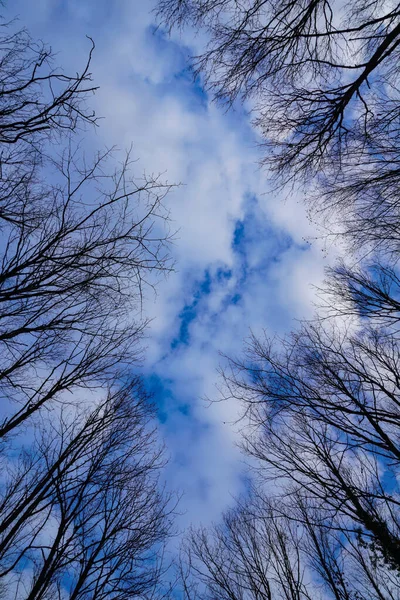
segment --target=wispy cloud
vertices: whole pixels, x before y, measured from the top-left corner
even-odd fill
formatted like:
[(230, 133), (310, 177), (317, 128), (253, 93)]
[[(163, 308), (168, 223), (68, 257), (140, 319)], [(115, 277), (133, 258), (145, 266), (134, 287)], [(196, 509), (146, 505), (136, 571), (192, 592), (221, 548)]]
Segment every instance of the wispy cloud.
[(159, 285), (157, 297), (148, 296), (147, 311), (153, 320), (149, 334), (145, 371), (149, 387), (159, 408), (160, 423), (171, 459), (167, 473), (169, 486), (180, 488), (184, 494), (182, 523), (214, 520), (232, 501), (232, 495), (242, 489), (246, 470), (235, 444), (236, 434), (231, 424), (237, 413), (237, 407), (221, 403), (206, 406), (205, 397), (216, 398), (217, 366), (224, 360), (219, 353), (238, 354), (250, 328), (281, 332), (293, 326), (293, 319), (311, 314), (313, 293), (310, 284), (321, 281), (325, 259), (318, 244), (309, 245), (303, 241), (311, 232), (303, 209), (294, 197), (284, 202), (274, 193), (268, 191), (266, 174), (258, 169), (257, 137), (244, 110), (227, 113), (211, 102), (199, 83), (192, 80), (188, 61), (190, 34), (170, 39), (155, 27), (152, 2), (127, 0), (116, 3), (102, 1), (76, 0), (18, 0), (8, 5), (9, 15), (18, 13), (34, 34), (51, 43), (65, 68), (80, 68), (88, 48), (86, 34), (97, 42), (92, 74), (99, 89), (94, 100), (98, 114), (105, 117), (98, 130), (87, 134), (92, 147), (117, 144), (121, 149), (134, 143), (134, 153), (140, 160), (135, 165), (136, 172), (161, 172), (169, 182), (184, 183), (167, 200), (174, 226), (179, 232), (173, 249), (177, 271)]

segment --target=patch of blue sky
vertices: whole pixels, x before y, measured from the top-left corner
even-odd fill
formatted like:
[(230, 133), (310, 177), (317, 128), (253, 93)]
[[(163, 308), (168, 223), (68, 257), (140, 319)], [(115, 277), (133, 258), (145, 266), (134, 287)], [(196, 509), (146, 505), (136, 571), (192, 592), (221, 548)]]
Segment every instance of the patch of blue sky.
[(291, 248), (294, 244), (292, 237), (283, 231), (271, 226), (266, 215), (261, 211), (257, 198), (251, 197), (246, 204), (245, 213), (242, 219), (238, 219), (235, 223), (232, 241), (232, 248), (238, 260), (241, 273), (240, 281), (244, 284), (247, 277), (250, 271), (257, 271), (259, 274), (267, 272), (272, 263), (279, 261), (280, 257)]
[(184, 86), (186, 90), (190, 93), (191, 98), (197, 98), (203, 109), (207, 108), (209, 97), (201, 81), (201, 77), (195, 74), (193, 65), (190, 59), (191, 51), (188, 47), (179, 44), (170, 38), (168, 34), (162, 27), (152, 24), (146, 28), (146, 42), (155, 48), (157, 52), (175, 54), (175, 61), (178, 67), (170, 77), (170, 83), (175, 82)]
[(181, 344), (187, 345), (190, 341), (190, 335), (189, 331), (190, 325), (198, 316), (198, 305), (204, 297), (210, 294), (212, 280), (211, 275), (209, 270), (205, 270), (204, 277), (199, 281), (195, 281), (191, 302), (186, 304), (179, 314), (178, 317), (180, 324), (178, 335), (171, 341), (171, 349), (174, 349)]
[[(157, 382), (153, 376), (146, 379), (146, 386), (150, 392), (158, 413), (158, 417), (163, 437), (167, 444), (168, 463), (164, 475), (167, 482), (179, 478), (179, 475), (191, 470), (191, 486), (196, 487), (195, 496), (204, 498), (205, 491), (209, 485), (207, 481), (207, 475), (193, 472), (193, 462), (196, 458), (196, 445), (207, 444), (213, 425), (209, 422), (199, 418), (193, 409), (196, 400), (195, 393), (191, 399), (186, 394), (183, 398), (176, 385), (159, 377)], [(183, 488), (177, 491), (184, 491)]]
[[(174, 70), (166, 73), (166, 77), (157, 86), (157, 93), (163, 95), (170, 95), (178, 99), (186, 109), (195, 112), (207, 112), (210, 108), (211, 98), (205, 87), (202, 75), (196, 75), (193, 63), (190, 57), (194, 54), (192, 49), (172, 39), (162, 27), (152, 24), (146, 28), (146, 43), (158, 54), (168, 54), (171, 58), (171, 64), (175, 65)], [(254, 149), (255, 141), (255, 132), (248, 120), (248, 112), (243, 103), (238, 100), (224, 115), (224, 120), (231, 125), (233, 130), (240, 134), (242, 143)]]
[(167, 376), (163, 376), (153, 372), (144, 378), (144, 382), (146, 390), (156, 410), (158, 419), (162, 425), (168, 428), (171, 422), (175, 429), (177, 421), (184, 423), (185, 429), (191, 429), (196, 432), (197, 436), (204, 434), (209, 430), (210, 424), (198, 419), (194, 413), (192, 401), (196, 398), (190, 398), (186, 395), (182, 396), (177, 388), (177, 383)]
[(262, 317), (263, 327), (267, 328), (271, 334), (282, 334), (294, 326), (292, 309), (290, 304), (287, 300), (287, 294), (284, 290), (284, 282), (291, 276), (287, 266), (294, 260), (301, 261), (306, 254), (312, 252), (310, 245), (294, 239), (287, 231), (270, 222), (268, 214), (263, 211), (257, 198), (250, 196), (245, 205), (244, 215), (235, 222), (232, 240), (232, 249), (235, 255), (235, 277), (236, 285), (231, 291), (230, 304), (245, 302), (249, 308), (249, 298)]
[(156, 409), (158, 418), (162, 424), (166, 423), (171, 405), (174, 399), (170, 386), (172, 382), (166, 378), (162, 378), (154, 373), (147, 376), (144, 381), (146, 389), (150, 397), (150, 400), (154, 405)]

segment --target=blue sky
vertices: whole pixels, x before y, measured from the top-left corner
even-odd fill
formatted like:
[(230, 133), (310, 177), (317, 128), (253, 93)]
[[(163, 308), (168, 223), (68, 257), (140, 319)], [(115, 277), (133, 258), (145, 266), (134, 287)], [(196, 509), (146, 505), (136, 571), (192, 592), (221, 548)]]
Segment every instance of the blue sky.
[(236, 446), (237, 434), (233, 425), (238, 409), (233, 403), (208, 403), (205, 398), (218, 399), (218, 366), (224, 363), (223, 354), (238, 355), (249, 332), (281, 333), (293, 327), (295, 320), (312, 314), (314, 295), (312, 286), (321, 282), (327, 259), (318, 241), (308, 245), (304, 240), (314, 235), (300, 200), (294, 196), (286, 199), (268, 189), (268, 174), (258, 167), (257, 133), (252, 128), (248, 114), (241, 108), (227, 112), (210, 100), (199, 81), (193, 82), (188, 55), (201, 48), (205, 40), (189, 31), (168, 38), (162, 30), (156, 30), (151, 0), (9, 0), (5, 5), (10, 16), (19, 15), (21, 24), (53, 47), (59, 64), (67, 70), (77, 71), (84, 64), (89, 47), (86, 35), (92, 36), (96, 44), (92, 70), (95, 84), (101, 87), (92, 100), (98, 115), (104, 117), (96, 131), (87, 131), (87, 142), (93, 149), (115, 144), (122, 149), (133, 145), (133, 155), (139, 159), (135, 166), (136, 173), (163, 173), (163, 180), (183, 184), (165, 200), (177, 235), (172, 249), (177, 271), (159, 282), (156, 295), (148, 292), (146, 310), (152, 321), (148, 332), (144, 375), (159, 409), (160, 426), (170, 460), (166, 473), (168, 487), (182, 491), (180, 527), (217, 520), (222, 511), (232, 503), (233, 496), (242, 490), (246, 476), (246, 466)]

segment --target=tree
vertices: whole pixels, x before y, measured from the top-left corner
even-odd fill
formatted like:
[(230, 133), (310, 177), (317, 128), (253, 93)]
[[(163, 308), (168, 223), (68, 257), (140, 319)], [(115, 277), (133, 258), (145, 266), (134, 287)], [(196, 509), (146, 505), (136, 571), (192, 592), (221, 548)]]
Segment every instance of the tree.
[[(122, 377), (122, 370), (135, 361), (137, 344), (145, 324), (138, 316), (145, 281), (150, 282), (151, 271), (163, 272), (170, 268), (166, 248), (168, 233), (163, 226), (167, 220), (160, 203), (170, 187), (153, 177), (134, 180), (129, 173), (131, 165), (129, 152), (121, 166), (109, 168), (112, 150), (97, 153), (90, 164), (72, 138), (63, 138), (64, 148), (58, 157), (51, 146), (47, 151), (42, 135), (59, 135), (73, 131), (83, 122), (90, 120), (83, 111), (80, 100), (88, 90), (83, 86), (89, 77), (89, 62), (82, 75), (70, 78), (53, 71), (41, 73), (50, 58), (49, 52), (33, 44), (25, 31), (3, 39), (3, 59), (0, 65), (6, 75), (0, 101), (6, 103), (4, 129), (8, 131), (20, 125), (24, 131), (14, 139), (9, 150), (9, 140), (3, 143), (0, 189), (0, 226), (4, 242), (0, 272), (0, 395), (8, 407), (0, 424), (0, 437), (10, 433), (49, 401), (75, 386), (101, 385), (108, 378)], [(56, 96), (54, 80), (67, 84)], [(42, 85), (49, 85), (52, 92), (50, 105)]]
[(0, 230), (0, 386), (1, 408), (0, 433), (0, 595), (5, 598), (53, 599), (154, 598), (160, 593), (164, 570), (163, 549), (171, 528), (172, 503), (159, 482), (159, 473), (164, 463), (153, 422), (154, 412), (137, 372), (142, 333), (147, 323), (143, 309), (146, 286), (154, 286), (158, 276), (172, 269), (167, 249), (170, 233), (162, 200), (171, 187), (154, 176), (136, 179), (130, 174), (132, 163), (129, 151), (120, 165), (115, 165), (113, 148), (97, 153), (90, 160), (81, 149), (83, 128), (95, 123), (95, 115), (86, 108), (87, 95), (94, 91), (89, 70), (94, 43), (82, 73), (71, 77), (53, 68), (51, 51), (33, 41), (25, 30), (9, 34), (12, 24), (0, 38)]
[(162, 467), (161, 450), (157, 445), (147, 399), (137, 378), (122, 388), (109, 391), (93, 410), (64, 408), (52, 427), (45, 418), (29, 451), (24, 450), (5, 482), (1, 506), (0, 555), (0, 577), (6, 579), (9, 594), (15, 589), (23, 589), (26, 599), (63, 598), (130, 598), (155, 593), (161, 573), (162, 546), (171, 526), (171, 499), (158, 488), (158, 473)]
[(341, 3), (337, 0), (286, 0), (278, 3), (271, 0), (158, 0), (159, 22), (169, 28), (190, 26), (206, 31), (208, 45), (195, 60), (195, 74), (204, 73), (205, 83), (216, 99), (231, 105), (238, 99), (249, 99), (255, 122), (262, 135), (265, 161), (281, 182), (300, 180), (306, 183), (305, 200), (311, 202), (313, 217), (316, 210), (327, 216), (326, 227), (336, 235), (345, 233), (350, 239), (349, 248), (360, 250), (362, 246), (392, 252), (397, 250), (399, 211), (398, 201), (399, 181), (399, 147), (398, 60), (400, 37), (400, 11), (398, 3), (386, 4), (378, 0)]
[(320, 599), (351, 600), (391, 600), (398, 597), (398, 575), (372, 561), (365, 548), (358, 546), (332, 523), (320, 519), (317, 513), (304, 504), (304, 499), (298, 496), (292, 498), (292, 512), (289, 516), (282, 514), (280, 503), (276, 503), (254, 488), (250, 497), (239, 500), (238, 505), (224, 515), (222, 522), (209, 529), (193, 530), (185, 541), (181, 558), (180, 570), (183, 582), (184, 598), (188, 600), (219, 598), (233, 600), (316, 600)]
[[(169, 27), (191, 25), (207, 30), (209, 43), (204, 53), (196, 58), (197, 68), (205, 71), (207, 82), (218, 98), (232, 102), (239, 96), (246, 97), (255, 96), (261, 111), (261, 125), (279, 155), (274, 160), (280, 168), (314, 166), (320, 169), (321, 162), (335, 154), (340, 157), (359, 135), (364, 139), (370, 135), (370, 128), (386, 120), (389, 127), (396, 118), (396, 105), (387, 88), (395, 86), (397, 74), (397, 57), (400, 29), (398, 5), (383, 7), (379, 0), (368, 3), (358, 2), (342, 6), (339, 2), (323, 0), (287, 0), (280, 4), (267, 0), (249, 0), (243, 3), (232, 0), (160, 0), (158, 10), (161, 21)], [(384, 82), (385, 90), (377, 91)], [(390, 104), (385, 107), (384, 102), (388, 98)]]
[[(289, 522), (283, 523), (274, 517), (272, 507), (263, 506), (262, 514), (257, 511), (256, 503), (245, 503), (226, 513), (221, 524), (215, 525), (209, 532), (205, 529), (193, 530), (185, 543), (182, 560), (181, 571), (186, 573), (187, 585), (187, 598), (191, 600), (195, 597), (204, 598), (217, 598), (235, 600), (255, 599), (266, 600), (282, 597), (292, 600), (304, 600), (319, 597), (309, 595), (304, 580), (304, 571), (300, 563), (300, 552), (296, 538), (296, 529)], [(198, 580), (201, 584), (194, 595), (188, 584), (190, 580)]]
[(368, 550), (368, 560), (383, 570), (388, 568), (398, 573), (400, 569), (400, 550), (398, 469), (400, 456), (399, 441), (399, 363), (397, 290), (395, 272), (375, 266), (369, 273), (339, 267), (333, 272), (325, 316), (303, 325), (300, 330), (281, 340), (262, 340), (252, 336), (245, 359), (230, 360), (230, 371), (226, 372), (227, 397), (233, 396), (243, 402), (248, 425), (244, 443), (246, 451), (259, 461), (262, 477), (268, 481), (274, 481), (279, 510), (283, 516), (307, 527), (324, 527), (326, 543), (337, 544), (336, 536), (359, 553)]
[(33, 40), (25, 28), (9, 34), (9, 23), (3, 23), (0, 38), (0, 77), (1, 81), (0, 100), (0, 141), (3, 153), (8, 146), (23, 142), (29, 145), (42, 141), (44, 137), (75, 130), (86, 123), (97, 123), (94, 112), (87, 110), (85, 104), (88, 95), (96, 90), (91, 81), (90, 64), (94, 47), (92, 39), (87, 62), (81, 73), (74, 75), (67, 75), (61, 70), (54, 69), (52, 65), (54, 58), (51, 50), (42, 43)]
[(129, 155), (120, 168), (109, 176), (105, 170), (109, 152), (97, 155), (92, 165), (85, 166), (77, 161), (77, 153), (67, 149), (58, 162), (52, 161), (59, 179), (56, 184), (37, 181), (41, 170), (23, 174), (12, 176), (4, 184), (4, 211), (20, 214), (18, 220), (9, 217), (1, 227), (5, 244), (0, 273), (0, 344), (2, 348), (0, 366), (0, 394), (9, 404), (9, 411), (0, 425), (0, 436), (8, 434), (30, 417), (46, 403), (75, 386), (101, 385), (107, 378), (121, 377), (123, 370), (134, 363), (137, 346), (144, 324), (135, 318), (139, 309), (143, 286), (151, 271), (168, 270), (164, 231), (155, 232), (155, 221), (162, 216), (160, 202), (170, 186), (163, 186), (154, 178), (137, 183), (128, 179)]

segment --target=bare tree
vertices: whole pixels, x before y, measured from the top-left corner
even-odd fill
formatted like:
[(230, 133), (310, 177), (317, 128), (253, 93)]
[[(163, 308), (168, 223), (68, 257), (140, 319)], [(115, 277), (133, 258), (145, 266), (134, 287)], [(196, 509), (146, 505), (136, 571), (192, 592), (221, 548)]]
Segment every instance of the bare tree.
[(170, 187), (155, 176), (133, 178), (130, 151), (120, 165), (115, 163), (115, 151), (106, 149), (89, 159), (81, 149), (83, 126), (95, 123), (95, 115), (86, 108), (87, 93), (94, 91), (89, 70), (93, 46), (82, 74), (70, 77), (53, 68), (51, 51), (34, 42), (25, 30), (0, 36), (0, 353), (0, 458), (2, 469), (0, 480), (0, 594), (8, 598), (42, 599), (67, 598), (73, 600), (147, 598), (165, 594), (159, 586), (164, 571), (163, 550), (171, 525), (171, 499), (158, 482), (163, 460), (153, 423), (154, 414), (137, 372), (142, 334), (147, 322), (144, 312), (145, 286), (154, 286), (158, 277), (170, 270), (168, 216), (161, 203)]
[(333, 267), (328, 269), (324, 287), (319, 290), (320, 296), (321, 308), (327, 319), (339, 317), (359, 319), (362, 323), (368, 323), (390, 334), (397, 335), (400, 316), (400, 282), (395, 264), (370, 263), (363, 266), (357, 265), (351, 268), (344, 261), (340, 261)]
[[(107, 174), (105, 162), (110, 156), (109, 151), (97, 156), (92, 165), (86, 166), (77, 162), (77, 154), (68, 150), (55, 165), (57, 184), (36, 183), (31, 172), (25, 181), (18, 181), (24, 193), (8, 196), (12, 205), (8, 213), (19, 212), (18, 220), (8, 218), (3, 225), (4, 248), (0, 276), (0, 342), (2, 349), (0, 376), (0, 394), (10, 405), (10, 411), (0, 425), (0, 435), (7, 434), (38, 410), (46, 402), (74, 386), (87, 386), (96, 381), (98, 385), (108, 377), (120, 376), (123, 369), (134, 362), (137, 345), (144, 324), (140, 316), (140, 304), (144, 282), (151, 281), (150, 272), (169, 270), (165, 248), (166, 236), (161, 201), (168, 189), (154, 178), (136, 182), (128, 178), (129, 156), (114, 173)], [(157, 218), (161, 222), (157, 230)]]
[[(289, 600), (306, 600), (319, 597), (309, 595), (304, 579), (304, 569), (300, 562), (300, 553), (297, 541), (292, 537), (296, 535), (296, 528), (275, 518), (271, 506), (264, 505), (262, 516), (257, 510), (255, 503), (247, 503), (225, 514), (222, 523), (210, 529), (193, 530), (184, 545), (181, 571), (187, 570), (192, 579), (200, 581), (201, 586), (197, 586), (197, 595), (201, 598), (217, 598), (235, 600), (255, 599), (266, 600), (283, 597)], [(187, 586), (189, 599), (194, 597)]]
[(92, 40), (87, 62), (80, 74), (68, 75), (61, 70), (53, 67), (54, 58), (51, 49), (46, 47), (43, 43), (34, 41), (25, 29), (10, 33), (11, 23), (3, 23), (1, 27), (0, 42), (0, 143), (7, 146), (23, 141), (30, 145), (43, 139), (43, 135), (59, 133), (68, 130), (72, 131), (86, 123), (96, 123), (95, 113), (85, 108), (85, 101), (89, 94), (94, 92), (96, 88), (92, 84), (90, 66), (94, 44)]
[(348, 2), (336, 0), (244, 0), (159, 0), (157, 11), (161, 24), (170, 29), (188, 27), (205, 31), (208, 42), (202, 53), (194, 59), (196, 75), (203, 72), (206, 86), (216, 99), (232, 105), (239, 99), (251, 101), (247, 104), (263, 137), (264, 163), (270, 167), (280, 182), (301, 181), (306, 183), (304, 198), (311, 206), (311, 219), (318, 213), (323, 218), (328, 235), (344, 234), (350, 238), (349, 248), (353, 251), (378, 251), (395, 256), (399, 249), (399, 128), (398, 75), (400, 32), (400, 5), (396, 2), (387, 4), (379, 0)]
[(393, 600), (398, 597), (398, 574), (372, 560), (368, 550), (357, 542), (341, 525), (340, 519), (327, 520), (325, 515), (312, 508), (300, 494), (292, 495), (290, 507), (281, 499), (274, 501), (258, 489), (254, 489), (248, 498), (238, 500), (236, 507), (225, 514), (222, 522), (208, 529), (193, 530), (183, 544), (180, 567), (183, 593), (185, 600), (220, 598), (232, 600), (313, 600), (319, 598), (341, 600)]
[(32, 446), (11, 469), (4, 485), (1, 510), (0, 573), (9, 591), (19, 588), (27, 599), (62, 598), (124, 598), (141, 597), (156, 589), (162, 569), (162, 547), (170, 528), (172, 504), (169, 497), (158, 488), (158, 473), (162, 465), (161, 450), (157, 445), (148, 401), (137, 378), (120, 390), (111, 391), (91, 410), (64, 408), (52, 426), (47, 417)]
[(161, 21), (169, 27), (190, 25), (207, 30), (209, 43), (203, 54), (196, 58), (197, 69), (205, 72), (207, 82), (218, 98), (232, 103), (238, 96), (253, 96), (259, 104), (260, 114), (259, 123), (275, 153), (271, 159), (278, 169), (319, 167), (333, 156), (340, 158), (350, 144), (364, 143), (373, 128), (384, 124), (394, 135), (397, 104), (389, 88), (396, 89), (397, 61), (400, 28), (398, 4), (385, 6), (379, 1), (342, 4), (333, 0), (289, 0), (279, 4), (269, 0), (161, 0), (157, 8)]
[[(400, 567), (400, 540), (397, 472), (400, 457), (399, 442), (399, 361), (396, 296), (390, 288), (396, 281), (393, 272), (376, 268), (374, 276), (337, 268), (331, 290), (333, 300), (328, 304), (331, 314), (324, 319), (304, 324), (299, 331), (279, 341), (252, 339), (245, 360), (231, 361), (231, 370), (225, 373), (228, 394), (243, 401), (249, 421), (245, 444), (247, 451), (261, 461), (263, 476), (281, 483), (283, 496), (299, 493), (328, 523), (339, 515), (342, 519), (340, 529), (369, 548), (376, 561), (388, 564), (397, 571)], [(336, 315), (352, 317), (351, 324), (334, 320), (334, 300), (337, 306)]]
[[(3, 83), (0, 92), (0, 229), (2, 237), (0, 272), (0, 395), (4, 409), (0, 425), (0, 437), (10, 434), (48, 402), (77, 387), (102, 386), (106, 381), (122, 377), (124, 370), (131, 368), (138, 356), (138, 345), (145, 322), (141, 314), (143, 284), (154, 284), (153, 272), (164, 272), (170, 269), (166, 247), (168, 239), (167, 216), (160, 203), (170, 188), (154, 176), (134, 179), (130, 172), (132, 165), (129, 151), (121, 165), (110, 165), (113, 150), (100, 151), (90, 162), (85, 156), (75, 135), (84, 123), (93, 122), (94, 116), (84, 108), (86, 95), (91, 91), (89, 68), (93, 47), (82, 74), (70, 77), (50, 67), (51, 52), (33, 41), (25, 30), (0, 38), (0, 71)], [(52, 145), (56, 134), (58, 151)]]

